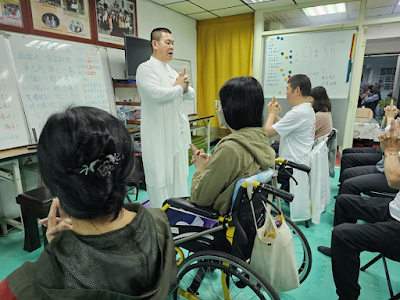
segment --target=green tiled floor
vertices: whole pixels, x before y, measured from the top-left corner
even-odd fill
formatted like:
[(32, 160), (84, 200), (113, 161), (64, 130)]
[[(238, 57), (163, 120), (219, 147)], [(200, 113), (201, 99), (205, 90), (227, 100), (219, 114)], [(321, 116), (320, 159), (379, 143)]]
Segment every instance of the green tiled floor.
[[(300, 299), (315, 300), (330, 300), (337, 299), (331, 269), (331, 263), (330, 258), (324, 256), (317, 251), (317, 246), (322, 245), (329, 246), (334, 213), (330, 210), (333, 208), (334, 199), (332, 197), (332, 203), (325, 213), (321, 216), (321, 222), (320, 226), (312, 225), (307, 229), (302, 223), (299, 226), (306, 236), (311, 247), (313, 255), (313, 264), (311, 272), (309, 276), (303, 284), (298, 289), (280, 294), (281, 299), (286, 300)], [(10, 236), (4, 237), (0, 237), (0, 281), (4, 278), (11, 272), (17, 268), (25, 261), (35, 261), (39, 256), (43, 249), (42, 247), (32, 253), (28, 253), (22, 250), (23, 244), (23, 234), (17, 230), (13, 230)], [(383, 267), (382, 262), (379, 261), (365, 272), (361, 272), (359, 282), (361, 286), (361, 300), (368, 300), (389, 299), (389, 294)], [(400, 263), (389, 261), (388, 262), (393, 288), (395, 292), (400, 292)], [(331, 186), (332, 196), (336, 195), (338, 188), (337, 186), (339, 169), (336, 169), (336, 178), (331, 179)], [(368, 253), (362, 253), (360, 262), (365, 263), (374, 257), (374, 254)], [(139, 192), (139, 202), (148, 198), (147, 192), (142, 190)], [(188, 184), (195, 168), (191, 166)], [(131, 194), (132, 201), (136, 197)], [(215, 284), (220, 284), (217, 280)]]

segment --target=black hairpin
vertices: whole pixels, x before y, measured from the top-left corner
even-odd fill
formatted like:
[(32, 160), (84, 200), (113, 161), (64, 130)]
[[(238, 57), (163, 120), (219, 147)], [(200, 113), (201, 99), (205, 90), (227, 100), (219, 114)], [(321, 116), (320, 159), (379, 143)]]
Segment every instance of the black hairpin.
[(115, 170), (115, 166), (118, 165), (119, 162), (123, 157), (124, 156), (118, 153), (113, 153), (115, 154), (110, 154), (101, 159), (98, 159), (88, 164), (83, 165), (81, 168), (75, 169), (73, 173), (78, 174), (90, 175), (94, 175), (100, 178), (105, 178), (111, 175), (111, 173)]

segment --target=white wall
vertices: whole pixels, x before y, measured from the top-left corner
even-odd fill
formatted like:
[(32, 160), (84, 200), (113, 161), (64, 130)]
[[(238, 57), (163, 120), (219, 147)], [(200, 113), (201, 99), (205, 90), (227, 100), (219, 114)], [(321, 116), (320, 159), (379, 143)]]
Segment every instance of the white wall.
[(394, 37), (390, 38), (378, 39), (373, 39), (367, 40), (366, 45), (365, 53), (366, 55), (371, 54), (383, 54), (396, 53), (400, 53), (400, 37)]
[(368, 26), (367, 39), (367, 40), (380, 39), (391, 38), (396, 37), (400, 37), (400, 23), (394, 23), (390, 24), (376, 25)]
[(394, 24), (389, 24), (368, 26), (366, 48), (365, 53), (366, 55), (370, 54), (399, 53), (400, 51), (400, 23), (392, 23)]

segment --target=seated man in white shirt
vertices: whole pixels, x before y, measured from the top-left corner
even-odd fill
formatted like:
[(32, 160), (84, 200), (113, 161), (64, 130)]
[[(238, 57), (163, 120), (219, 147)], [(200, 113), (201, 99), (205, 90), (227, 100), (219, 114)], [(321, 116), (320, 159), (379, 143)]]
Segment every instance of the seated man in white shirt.
[[(278, 134), (280, 136), (279, 157), (298, 163), (302, 163), (304, 156), (311, 151), (314, 143), (315, 129), (315, 113), (308, 98), (311, 90), (311, 81), (306, 75), (298, 74), (291, 77), (288, 81), (286, 95), (288, 102), (293, 106), (291, 110), (281, 119), (278, 115), (282, 108), (274, 97), (271, 102), (267, 105), (268, 111), (268, 117), (264, 129), (269, 138)], [(278, 181), (283, 184), (283, 188), (287, 190), (287, 185), (290, 174), (281, 173), (278, 177)], [(293, 171), (290, 168), (289, 172)]]
[[(400, 252), (400, 191), (394, 199), (382, 198), (377, 197), (372, 199), (356, 195), (342, 194), (337, 197), (335, 207), (334, 227), (331, 239), (331, 248), (321, 246), (317, 249), (324, 254), (332, 257), (332, 270), (339, 300), (344, 299), (349, 300), (358, 299), (360, 292), (358, 280), (360, 265), (360, 253), (364, 251), (379, 252), (389, 257), (398, 256)], [(400, 141), (400, 131), (393, 118), (391, 125), (391, 129), (380, 136), (381, 146), (384, 153), (384, 161), (385, 175), (389, 186), (394, 189), (400, 189), (400, 163), (399, 159)], [(356, 224), (358, 219), (368, 222), (364, 224)]]

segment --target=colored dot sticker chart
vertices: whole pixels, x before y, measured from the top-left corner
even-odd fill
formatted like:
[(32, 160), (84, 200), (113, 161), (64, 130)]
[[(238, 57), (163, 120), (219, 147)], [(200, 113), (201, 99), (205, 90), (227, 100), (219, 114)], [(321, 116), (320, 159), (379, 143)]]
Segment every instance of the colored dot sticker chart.
[(29, 136), (26, 128), (26, 124), (18, 92), (17, 84), (14, 77), (6, 46), (4, 37), (0, 35), (0, 116), (0, 150), (23, 146), (29, 144)]
[(287, 83), (293, 75), (300, 74), (305, 74), (311, 79), (312, 87), (321, 86), (325, 87), (330, 98), (337, 99), (348, 98), (350, 77), (356, 37), (356, 30), (341, 30), (343, 31), (308, 33), (270, 36), (265, 38), (263, 73), (263, 82), (264, 94), (266, 98), (270, 98), (274, 96), (281, 98), (285, 97)]
[(95, 47), (78, 44), (57, 42), (14, 36), (10, 36), (9, 41), (12, 52), (12, 58), (14, 63), (23, 105), (27, 119), (28, 127), (34, 142), (38, 139), (44, 125), (50, 115), (64, 110), (70, 106), (91, 106), (110, 112), (110, 103), (105, 84), (103, 65), (99, 49)]

